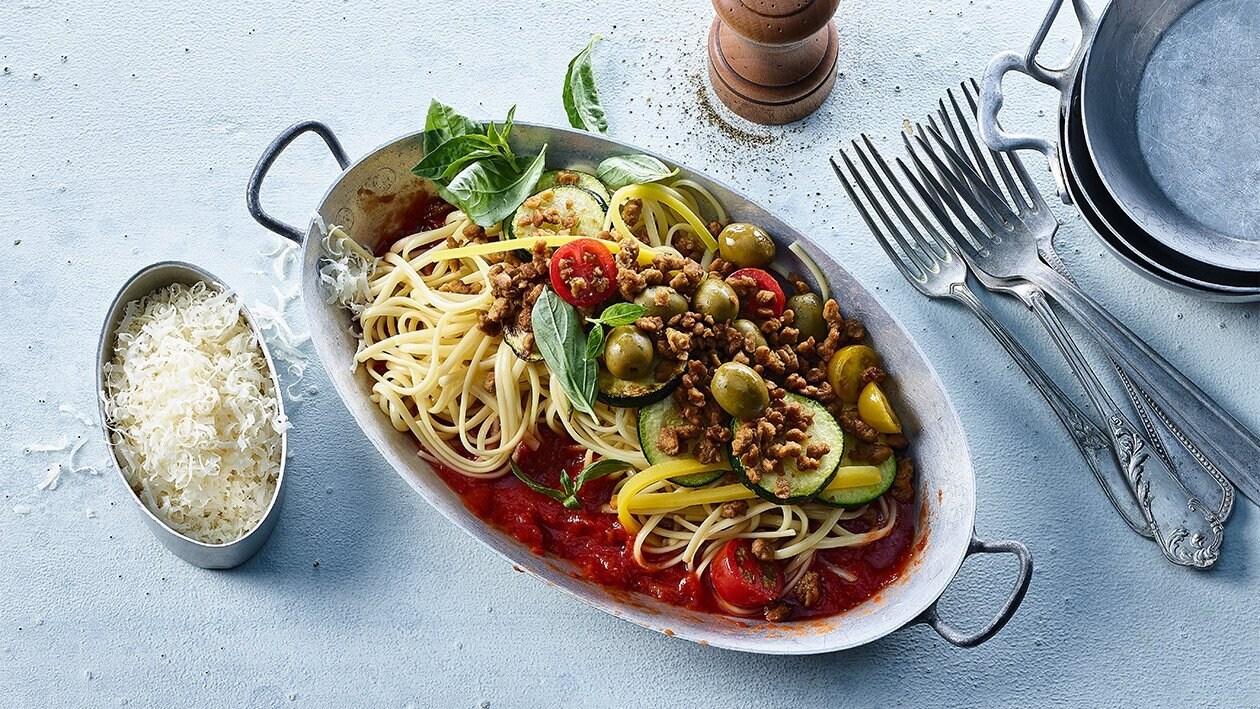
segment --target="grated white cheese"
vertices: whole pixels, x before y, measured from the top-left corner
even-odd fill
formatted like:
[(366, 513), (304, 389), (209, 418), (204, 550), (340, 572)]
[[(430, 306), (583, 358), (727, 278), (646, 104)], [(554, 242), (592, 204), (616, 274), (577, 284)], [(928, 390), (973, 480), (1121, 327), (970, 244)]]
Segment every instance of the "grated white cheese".
[(75, 461), (80, 450), (87, 444), (89, 439), (81, 437), (77, 444), (70, 451), (66, 464), (71, 473), (75, 473), (86, 472), (95, 475), (99, 472), (95, 466), (89, 465), (78, 466)]
[(57, 452), (65, 450), (69, 445), (67, 437), (61, 436), (56, 443), (46, 444), (33, 443), (25, 446), (24, 450), (26, 453), (43, 452)]
[(62, 468), (61, 463), (54, 463), (47, 469), (44, 480), (35, 487), (39, 490), (56, 490)]
[(75, 418), (87, 427), (95, 427), (95, 422), (86, 414), (69, 404), (61, 404), (58, 408), (59, 411)]
[(217, 544), (233, 541), (257, 526), (273, 498), (281, 462), (282, 433), (288, 424), (283, 418), (263, 353), (236, 300), (223, 291), (199, 282), (191, 287), (175, 283), (128, 304), (116, 337), (114, 359), (105, 366), (106, 391), (105, 410), (113, 442), (129, 484), (147, 507), (176, 531), (203, 542)]
[(342, 227), (334, 225), (324, 233), (321, 244), (327, 257), (321, 259), (318, 274), (320, 282), (327, 292), (327, 303), (341, 305), (357, 317), (371, 299), (369, 280), (375, 265), (375, 258), (351, 238)]

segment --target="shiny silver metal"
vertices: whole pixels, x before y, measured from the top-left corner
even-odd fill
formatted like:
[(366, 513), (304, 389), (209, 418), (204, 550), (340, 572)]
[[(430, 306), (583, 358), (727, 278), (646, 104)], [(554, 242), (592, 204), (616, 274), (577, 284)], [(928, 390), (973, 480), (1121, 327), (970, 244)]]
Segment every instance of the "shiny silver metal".
[(192, 539), (173, 530), (152, 513), (132, 490), (123, 472), (123, 464), (113, 447), (109, 422), (104, 405), (104, 366), (113, 359), (117, 328), (128, 304), (160, 288), (176, 283), (188, 285), (204, 282), (224, 290), (240, 303), (241, 309), (263, 352), (278, 401), (279, 413), (284, 416), (282, 389), (266, 342), (255, 320), (239, 297), (218, 278), (191, 264), (174, 261), (164, 261), (147, 266), (132, 276), (121, 288), (108, 311), (98, 344), (97, 397), (104, 438), (108, 445), (121, 483), (139, 510), (148, 528), (164, 546), (189, 563), (206, 569), (226, 569), (240, 565), (256, 554), (269, 538), (278, 520), (284, 496), (287, 453), (287, 432), (282, 434), (281, 463), (272, 500), (261, 521), (254, 529), (232, 542), (224, 544), (209, 544)]
[[(865, 169), (865, 176), (844, 150), (840, 152), (844, 170), (832, 158), (831, 163), (844, 189), (880, 245), (893, 263), (911, 285), (930, 299), (948, 298), (960, 303), (976, 316), (1021, 368), (1050, 405), (1063, 424), (1110, 502), (1131, 529), (1144, 537), (1153, 538), (1143, 510), (1139, 507), (1105, 434), (1086, 413), (1080, 410), (1071, 399), (1040, 366), (967, 284), (968, 267), (949, 240), (941, 236), (868, 138), (863, 134), (861, 146), (854, 140), (850, 147)], [(854, 188), (862, 193), (866, 204), (859, 197)]]
[[(1031, 578), (1032, 562), (1026, 548), (1016, 542), (988, 543), (973, 539), (975, 500), (974, 474), (962, 427), (936, 374), (915, 343), (878, 301), (820, 246), (754, 203), (698, 172), (682, 169), (721, 200), (734, 220), (757, 222), (774, 235), (782, 247), (797, 241), (820, 266), (847, 315), (863, 320), (896, 383), (902, 421), (914, 441), (921, 509), (917, 534), (923, 547), (911, 560), (908, 571), (875, 599), (837, 617), (780, 625), (754, 619), (738, 620), (677, 608), (637, 594), (618, 594), (580, 577), (573, 564), (563, 559), (540, 557), (509, 535), (490, 528), (467, 509), (458, 497), (415, 452), (414, 439), (395, 430), (370, 399), (372, 381), (365, 371), (351, 368), (357, 345), (349, 312), (328, 303), (315, 276), (322, 254), (320, 222), (343, 225), (357, 242), (372, 250), (391, 237), (398, 215), (413, 199), (433, 189), (409, 172), (424, 154), (419, 132), (393, 140), (346, 168), (319, 202), (302, 247), (302, 288), (313, 343), (340, 397), (364, 432), (390, 464), (433, 507), (474, 538), (542, 580), (599, 609), (639, 625), (685, 639), (737, 650), (770, 654), (810, 654), (858, 647), (912, 623), (928, 623), (950, 642), (970, 647), (992, 636), (1014, 614)], [(1015, 553), (1020, 563), (1014, 587), (991, 620), (974, 633), (957, 632), (943, 623), (935, 610), (937, 601), (970, 553)], [(567, 129), (517, 123), (512, 130), (513, 148), (522, 154), (536, 153), (545, 143), (552, 166), (593, 167), (610, 154), (646, 151), (600, 135)], [(286, 130), (263, 155), (247, 189), (255, 195), (279, 152), (298, 133), (313, 130), (309, 121)], [(288, 236), (275, 220), (263, 220), (257, 201), (251, 203), (251, 213), (268, 227)], [(785, 247), (778, 251), (799, 274), (809, 272)]]
[[(1046, 299), (1045, 291), (1036, 283), (1018, 276), (1025, 270), (1031, 270), (1029, 258), (1046, 269), (1037, 250), (1037, 230), (1028, 220), (1045, 224), (1048, 209), (1035, 193), (1032, 206), (1014, 189), (1011, 205), (1000, 192), (995, 192), (965, 158), (958, 153), (934, 127), (927, 129), (946, 159), (923, 138), (922, 126), (916, 139), (905, 138), (906, 148), (917, 170), (903, 169), (909, 182), (986, 289), (1013, 294), (1033, 310), (1059, 348), (1105, 422), (1113, 449), (1162, 553), (1175, 564), (1205, 569), (1216, 563), (1223, 540), (1223, 523), (1218, 514), (1189, 490), (1108, 393)], [(999, 158), (996, 165), (1000, 173), (1009, 174)], [(930, 168), (920, 154), (927, 156)]]
[[(928, 118), (938, 139), (942, 130), (949, 136), (949, 145), (942, 145), (948, 158), (964, 162), (972, 171), (956, 171), (956, 179), (970, 184), (969, 174), (977, 174), (983, 179), (978, 189), (985, 194), (1010, 197), (1009, 207), (1015, 210), (1035, 239), (1040, 258), (1070, 282), (1075, 283), (1054, 245), (1058, 222), (1027, 173), (1022, 162), (1014, 152), (1002, 153), (988, 149), (982, 150), (970, 126), (979, 122), (979, 107), (975, 96), (978, 86), (972, 81), (959, 85), (969, 110), (962, 109), (952, 89), (947, 92), (948, 103), (941, 99), (936, 115)], [(1155, 450), (1180, 481), (1224, 521), (1231, 514), (1234, 498), (1233, 488), (1215, 465), (1156, 404), (1145, 389), (1135, 384), (1123, 366), (1112, 357), (1110, 362), (1124, 385), (1124, 389)], [(1156, 428), (1156, 420), (1163, 426)]]
[(1090, 160), (1080, 113), (1080, 93), (1078, 84), (1073, 87), (1066, 114), (1060, 120), (1060, 159), (1068, 192), (1079, 211), (1103, 241), (1124, 264), (1139, 274), (1167, 287), (1185, 292), (1198, 297), (1229, 302), (1252, 302), (1260, 299), (1260, 274), (1223, 269), (1190, 259), (1151, 239), (1114, 201)]
[(1010, 134), (996, 120), (1002, 104), (1002, 76), (1011, 71), (1021, 72), (1061, 92), (1060, 121), (1066, 120), (1074, 90), (1080, 91), (1080, 125), (1086, 149), (1077, 151), (1078, 170), (1088, 162), (1103, 188), (1088, 192), (1108, 201), (1134, 226), (1113, 231), (1139, 256), (1155, 250), (1162, 275), (1181, 276), (1183, 271), (1225, 269), (1227, 281), (1191, 287), (1190, 293), (1220, 299), (1215, 291), (1238, 285), (1254, 288), (1260, 267), (1260, 210), (1254, 185), (1260, 183), (1260, 143), (1241, 138), (1251, 134), (1260, 100), (1260, 77), (1253, 69), (1260, 43), (1254, 3), (1249, 0), (1168, 0), (1156, 4), (1132, 0), (1114, 0), (1097, 16), (1080, 0), (1072, 1), (1082, 34), (1062, 69), (1046, 70), (1035, 61), (1063, 2), (1055, 0), (1027, 52), (1003, 52), (992, 59), (985, 73), (981, 95), (981, 133), (990, 147), (997, 150), (1036, 149), (1046, 154), (1065, 203), (1072, 198), (1064, 180), (1063, 147), (1043, 137)]
[(1260, 272), (1260, 142), (1253, 138), (1260, 101), (1260, 72), (1255, 71), (1260, 52), (1260, 28), (1255, 0), (1113, 0), (1101, 14), (1079, 76), (1084, 131), (1094, 166), (1118, 205), (1150, 238), (1189, 258), (1218, 267), (1241, 271)]
[(1002, 88), (1004, 76), (1014, 70), (1060, 91), (1062, 105), (1066, 106), (1071, 85), (1088, 50), (1097, 22), (1097, 16), (1085, 0), (1072, 0), (1072, 5), (1082, 34), (1070, 52), (1063, 67), (1052, 68), (1041, 64), (1037, 58), (1064, 1), (1052, 0), (1051, 6), (1028, 49), (1023, 53), (1008, 51), (997, 54), (989, 61), (980, 84), (980, 113), (979, 130), (984, 141), (993, 151), (1010, 152), (1021, 150), (1035, 150), (1045, 155), (1062, 199), (1069, 202), (1060, 161), (1058, 143), (1041, 136), (1009, 132), (1002, 128), (998, 116), (1004, 102)]
[[(1053, 235), (1058, 223), (1047, 213), (1049, 219), (1031, 229), (978, 177), (955, 175), (927, 143), (919, 141), (930, 159), (941, 166), (945, 186), (964, 180), (968, 189), (957, 193), (973, 202), (980, 199), (995, 211), (986, 225), (992, 232), (1019, 236), (985, 245), (987, 277), (1009, 283), (1027, 282), (1040, 288), (1066, 308), (1109, 352), (1157, 409), (1160, 417), (1174, 424), (1181, 442), (1194, 442), (1186, 451), (1198, 460), (1215, 464), (1203, 466), (1215, 477), (1220, 474), (1255, 502), (1260, 499), (1260, 440), (1162, 357), (1080, 289), (1073, 281), (1047, 264), (1062, 263), (1053, 250)], [(1009, 162), (1019, 175), (1029, 195), (1037, 192), (1015, 153), (992, 153)], [(964, 173), (972, 169), (964, 166), (967, 160), (942, 140), (937, 140), (951, 165), (961, 166)], [(1201, 497), (1207, 497), (1202, 488), (1191, 485)], [(984, 270), (976, 273), (984, 282)]]

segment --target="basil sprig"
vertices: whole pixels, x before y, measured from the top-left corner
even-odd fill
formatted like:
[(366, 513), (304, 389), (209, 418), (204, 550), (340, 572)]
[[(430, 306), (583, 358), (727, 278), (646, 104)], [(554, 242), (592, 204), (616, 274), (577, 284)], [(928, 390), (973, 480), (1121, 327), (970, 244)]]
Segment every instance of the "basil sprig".
[(432, 181), (441, 197), (463, 211), (478, 225), (488, 227), (499, 222), (516, 210), (532, 191), (545, 167), (545, 145), (538, 155), (523, 164), (508, 143), (516, 107), (510, 109), (501, 127), (492, 123), (483, 125), (465, 117), (435, 99), (431, 102), (422, 139), (426, 155), (412, 170), (413, 174)]
[(602, 353), (605, 337), (605, 327), (612, 328), (633, 324), (646, 313), (647, 308), (641, 305), (623, 302), (612, 305), (605, 309), (600, 316), (587, 319), (593, 326), (587, 337), (586, 356), (593, 361)]
[(575, 128), (594, 132), (605, 133), (608, 127), (605, 113), (601, 105), (594, 78), (591, 62), (591, 55), (594, 44), (602, 38), (598, 35), (591, 38), (587, 46), (570, 61), (563, 83), (563, 102), (570, 124)]
[(570, 477), (567, 471), (562, 470), (560, 476), (562, 489), (549, 488), (532, 479), (522, 471), (515, 461), (510, 461), (510, 466), (514, 475), (534, 491), (547, 496), (559, 502), (567, 508), (575, 510), (580, 508), (580, 502), (577, 497), (577, 493), (585, 483), (619, 471), (633, 468), (631, 464), (616, 459), (601, 459), (586, 466), (577, 477), (576, 481)]
[(536, 344), (549, 369), (558, 379), (574, 409), (595, 416), (593, 408), (597, 392), (597, 367), (595, 361), (586, 355), (586, 344), (579, 313), (550, 288), (545, 288), (532, 308), (532, 321)]
[(674, 176), (680, 171), (676, 168), (672, 170), (657, 158), (643, 154), (630, 154), (610, 157), (602, 161), (597, 168), (596, 177), (610, 189), (615, 190), (628, 185), (655, 182)]

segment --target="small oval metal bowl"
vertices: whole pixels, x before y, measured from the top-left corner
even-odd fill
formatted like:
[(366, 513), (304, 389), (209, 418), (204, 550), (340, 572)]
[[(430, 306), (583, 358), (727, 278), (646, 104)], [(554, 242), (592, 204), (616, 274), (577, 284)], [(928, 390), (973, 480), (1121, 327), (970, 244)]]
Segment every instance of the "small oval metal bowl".
[(279, 413), (284, 415), (282, 390), (271, 355), (256, 321), (242, 302), (238, 294), (213, 275), (191, 264), (174, 261), (164, 261), (145, 267), (130, 278), (116, 296), (106, 317), (98, 348), (97, 397), (102, 428), (122, 484), (140, 512), (150, 531), (171, 551), (190, 564), (206, 569), (227, 569), (240, 565), (255, 555), (269, 538), (275, 526), (283, 500), (287, 451), (287, 431), (282, 434), (281, 463), (272, 500), (260, 523), (253, 529), (237, 539), (223, 544), (210, 544), (193, 539), (175, 531), (150, 511), (131, 488), (123, 471), (123, 463), (114, 448), (104, 406), (104, 367), (113, 357), (116, 332), (127, 304), (163, 287), (176, 283), (188, 285), (205, 282), (225, 291), (241, 305), (241, 309), (262, 350), (278, 401)]

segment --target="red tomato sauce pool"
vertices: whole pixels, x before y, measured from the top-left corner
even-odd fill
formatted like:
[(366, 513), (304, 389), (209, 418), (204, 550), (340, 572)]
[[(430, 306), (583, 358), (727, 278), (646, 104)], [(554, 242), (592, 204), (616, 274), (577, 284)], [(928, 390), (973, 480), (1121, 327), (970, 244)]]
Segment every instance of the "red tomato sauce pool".
[[(610, 588), (643, 593), (670, 604), (707, 612), (720, 612), (706, 574), (702, 580), (680, 564), (658, 570), (644, 569), (633, 559), (633, 536), (626, 533), (614, 514), (600, 511), (609, 499), (614, 483), (610, 478), (601, 478), (584, 485), (578, 494), (582, 509), (571, 511), (553, 499), (532, 490), (511, 474), (490, 481), (468, 477), (443, 466), (436, 466), (440, 477), (460, 495), (466, 507), (476, 516), (521, 541), (537, 554), (564, 558), (576, 564), (579, 576)], [(802, 608), (789, 596), (786, 600), (793, 608), (792, 620), (831, 616), (859, 605), (897, 578), (908, 561), (914, 540), (915, 504), (899, 504), (896, 523), (890, 535), (862, 547), (822, 550), (812, 566), (823, 577), (821, 600), (811, 609)], [(564, 437), (550, 435), (533, 452), (523, 446), (516, 461), (526, 475), (543, 484), (559, 490), (561, 469), (576, 478), (583, 465), (585, 451)], [(857, 533), (883, 523), (882, 518), (871, 522), (858, 519), (845, 522), (845, 528)], [(818, 561), (822, 559), (858, 577), (846, 582)]]

